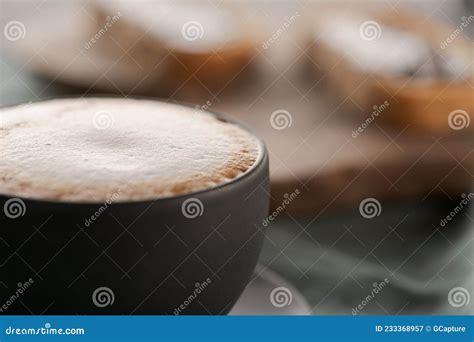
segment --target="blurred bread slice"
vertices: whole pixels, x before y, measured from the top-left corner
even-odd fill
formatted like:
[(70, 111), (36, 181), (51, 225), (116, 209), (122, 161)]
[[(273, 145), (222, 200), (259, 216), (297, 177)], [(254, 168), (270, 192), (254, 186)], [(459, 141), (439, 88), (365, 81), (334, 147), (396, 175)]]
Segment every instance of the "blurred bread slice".
[(472, 62), (473, 45), (459, 34), (447, 45), (446, 40), (455, 32), (455, 28), (447, 28), (435, 20), (413, 10), (409, 12), (398, 7), (396, 11), (371, 7), (352, 11), (340, 11), (336, 6), (326, 6), (315, 13), (312, 55), (314, 61), (319, 67), (319, 72), (325, 75), (341, 102), (351, 105), (366, 116), (380, 115), (383, 122), (394, 123), (403, 127), (410, 126), (423, 131), (450, 131), (450, 114), (456, 111), (465, 111), (468, 116), (474, 114), (474, 101), (472, 101), (474, 78)]
[(223, 87), (244, 72), (256, 53), (248, 33), (248, 29), (243, 26), (236, 11), (229, 6), (220, 4), (218, 8), (210, 3), (201, 1), (111, 1), (102, 0), (94, 3), (94, 7), (99, 24), (116, 19), (109, 29), (107, 34), (110, 38), (106, 44), (110, 53), (122, 54), (154, 73), (163, 73), (163, 84), (175, 88), (184, 83), (199, 83), (206, 87)]

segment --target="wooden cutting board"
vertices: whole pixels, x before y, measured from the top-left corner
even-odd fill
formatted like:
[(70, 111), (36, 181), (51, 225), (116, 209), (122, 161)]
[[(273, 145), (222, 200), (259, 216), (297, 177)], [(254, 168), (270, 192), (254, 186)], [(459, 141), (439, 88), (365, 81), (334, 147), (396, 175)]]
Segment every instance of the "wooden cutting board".
[[(377, 119), (354, 138), (353, 133), (365, 120), (345, 110), (345, 102), (351, 101), (350, 97), (342, 102), (334, 99), (326, 89), (324, 75), (315, 73), (316, 66), (309, 57), (310, 45), (306, 37), (304, 11), (300, 8), (294, 12), (280, 11), (250, 11), (243, 20), (254, 20), (257, 16), (262, 29), (253, 37), (258, 43), (255, 58), (231, 83), (216, 91), (186, 83), (178, 89), (166, 89), (166, 83), (133, 61), (127, 55), (115, 56), (97, 46), (85, 50), (84, 45), (95, 32), (97, 24), (86, 8), (80, 5), (54, 2), (54, 7), (47, 3), (38, 8), (34, 19), (24, 20), (27, 33), (24, 38), (16, 41), (3, 41), (2, 45), (20, 66), (54, 81), (76, 86), (80, 94), (93, 94), (99, 91), (118, 94), (123, 96), (140, 95), (156, 96), (165, 94), (169, 99), (190, 102), (208, 109), (227, 113), (239, 119), (265, 140), (270, 154), (271, 164), (272, 203), (274, 208), (278, 207), (286, 197), (298, 190), (299, 194), (286, 207), (288, 214), (317, 215), (342, 206), (358, 206), (362, 198), (373, 197), (382, 202), (391, 199), (426, 198), (440, 194), (454, 196), (467, 192), (474, 179), (474, 138), (467, 132), (452, 130), (443, 135), (431, 133), (413, 134), (408, 121), (405, 127), (388, 127)], [(269, 43), (269, 39), (286, 21), (292, 24)]]

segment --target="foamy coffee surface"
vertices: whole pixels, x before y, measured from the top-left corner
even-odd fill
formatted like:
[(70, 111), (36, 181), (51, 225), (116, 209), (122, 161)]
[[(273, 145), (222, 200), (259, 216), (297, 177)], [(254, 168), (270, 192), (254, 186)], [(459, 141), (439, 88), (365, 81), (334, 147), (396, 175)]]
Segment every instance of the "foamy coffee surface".
[(177, 105), (145, 100), (93, 98), (56, 100), (13, 107), (0, 110), (0, 194), (19, 197), (52, 200), (91, 202), (98, 202), (110, 200), (133, 201), (175, 196), (215, 187), (239, 177), (253, 165), (262, 151), (258, 140), (237, 125), (221, 121), (211, 114), (195, 109)]

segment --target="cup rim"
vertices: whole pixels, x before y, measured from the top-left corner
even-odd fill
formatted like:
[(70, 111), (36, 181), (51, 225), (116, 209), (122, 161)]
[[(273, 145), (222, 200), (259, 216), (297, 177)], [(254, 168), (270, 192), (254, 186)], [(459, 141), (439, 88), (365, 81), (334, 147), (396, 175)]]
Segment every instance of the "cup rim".
[[(237, 119), (227, 114), (207, 109), (202, 113), (208, 113), (214, 116), (219, 120), (236, 125), (251, 135), (257, 141), (259, 149), (259, 153), (255, 161), (245, 172), (229, 181), (219, 185), (204, 189), (185, 193), (174, 196), (169, 196), (163, 197), (133, 200), (114, 201), (109, 205), (126, 205), (155, 202), (164, 202), (177, 199), (177, 200), (195, 196), (198, 197), (212, 191), (219, 191), (240, 181), (251, 176), (263, 163), (267, 158), (267, 151), (265, 142), (251, 129)], [(31, 101), (27, 103), (38, 103), (56, 99), (105, 98), (132, 99), (141, 100), (145, 100), (164, 103), (191, 108), (196, 108), (196, 105), (189, 102), (165, 99), (161, 99), (156, 97), (138, 96), (129, 96), (125, 98), (116, 94), (89, 94), (92, 96), (59, 96), (45, 97), (36, 101)], [(37, 202), (46, 204), (63, 205), (101, 205), (107, 201), (88, 201), (56, 200), (52, 199), (17, 196), (13, 194), (4, 193), (0, 192), (0, 198), (4, 197), (9, 198), (18, 198), (30, 202)], [(2, 107), (1, 106), (0, 110), (24, 104), (25, 102)]]

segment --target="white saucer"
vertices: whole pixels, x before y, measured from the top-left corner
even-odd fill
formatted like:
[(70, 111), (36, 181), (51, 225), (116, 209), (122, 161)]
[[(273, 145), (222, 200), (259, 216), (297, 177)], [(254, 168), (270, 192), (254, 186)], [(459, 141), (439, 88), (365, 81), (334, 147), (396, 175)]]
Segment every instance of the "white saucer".
[(299, 291), (292, 286), (285, 280), (274, 272), (267, 268), (261, 266), (257, 266), (253, 280), (249, 284), (229, 314), (230, 315), (310, 315), (311, 311), (309, 305)]

